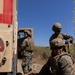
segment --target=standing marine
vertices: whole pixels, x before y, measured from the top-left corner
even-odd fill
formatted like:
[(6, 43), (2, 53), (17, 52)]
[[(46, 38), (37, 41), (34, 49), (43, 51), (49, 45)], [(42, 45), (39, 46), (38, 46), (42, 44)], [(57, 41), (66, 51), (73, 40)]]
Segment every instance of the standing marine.
[(22, 45), (21, 45), (22, 57), (23, 55), (22, 60), (22, 67), (24, 74), (28, 74), (30, 72), (31, 74), (32, 70), (32, 60), (34, 48), (34, 41), (31, 37), (32, 35), (30, 31), (29, 30), (25, 30), (24, 32), (25, 38), (23, 41)]

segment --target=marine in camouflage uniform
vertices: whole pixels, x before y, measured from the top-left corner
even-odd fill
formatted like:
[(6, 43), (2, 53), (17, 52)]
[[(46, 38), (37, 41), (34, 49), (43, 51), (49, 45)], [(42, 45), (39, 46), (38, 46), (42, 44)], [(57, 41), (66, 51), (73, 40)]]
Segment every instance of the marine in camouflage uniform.
[(62, 28), (62, 25), (61, 24), (57, 22), (57, 23), (54, 24), (52, 28), (52, 29), (54, 32), (54, 34), (50, 37), (49, 42), (50, 44), (50, 41), (58, 37), (64, 40), (67, 40), (64, 42), (69, 43), (69, 42), (72, 43), (73, 41), (73, 37), (72, 36), (60, 33)]
[(31, 32), (29, 30), (24, 32), (25, 36), (25, 38), (21, 46), (22, 56), (23, 54), (22, 61), (22, 67), (24, 74), (26, 74), (32, 70), (32, 60), (34, 48), (34, 42), (32, 38), (31, 37)]
[(51, 41), (50, 42), (50, 47), (52, 51), (51, 56), (48, 60), (46, 64), (44, 65), (39, 73), (39, 75), (74, 75), (73, 61), (70, 55), (67, 53), (63, 51), (63, 47), (66, 45), (62, 42), (64, 41), (60, 38), (56, 38)]

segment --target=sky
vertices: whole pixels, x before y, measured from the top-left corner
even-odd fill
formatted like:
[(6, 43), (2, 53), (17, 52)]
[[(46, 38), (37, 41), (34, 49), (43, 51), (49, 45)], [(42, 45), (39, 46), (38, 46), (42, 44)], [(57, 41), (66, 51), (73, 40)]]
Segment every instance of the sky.
[(75, 27), (72, 22), (73, 22), (73, 18), (74, 14), (73, 15), (74, 5), (73, 0), (18, 0), (18, 27), (21, 28), (33, 28), (34, 32), (34, 39), (33, 37), (35, 44), (35, 45), (40, 46), (49, 46), (49, 40), (50, 36), (54, 33), (52, 30), (52, 28), (53, 24), (57, 22), (61, 23), (62, 27), (62, 29), (61, 33), (63, 33), (73, 36), (75, 35), (74, 32), (74, 27)]

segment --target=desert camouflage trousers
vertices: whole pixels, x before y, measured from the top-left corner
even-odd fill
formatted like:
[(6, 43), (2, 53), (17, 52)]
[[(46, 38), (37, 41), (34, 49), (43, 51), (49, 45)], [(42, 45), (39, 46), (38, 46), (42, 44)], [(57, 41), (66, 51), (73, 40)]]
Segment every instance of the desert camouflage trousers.
[(24, 73), (25, 74), (32, 70), (32, 62), (33, 52), (25, 51), (24, 54), (22, 61), (22, 65), (21, 63), (22, 69)]

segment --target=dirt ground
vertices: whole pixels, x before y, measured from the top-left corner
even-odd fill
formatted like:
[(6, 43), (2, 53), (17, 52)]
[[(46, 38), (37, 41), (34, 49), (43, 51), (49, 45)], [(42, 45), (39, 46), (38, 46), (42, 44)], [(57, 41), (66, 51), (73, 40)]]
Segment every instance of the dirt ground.
[[(38, 73), (41, 69), (44, 64), (46, 63), (46, 59), (41, 59), (41, 57), (36, 57), (38, 58), (34, 57), (32, 62), (33, 64), (32, 63), (32, 68), (34, 72), (34, 73)], [(23, 74), (22, 68), (21, 65), (22, 61), (23, 60), (19, 59), (17, 61), (17, 71), (18, 73), (22, 73)]]

